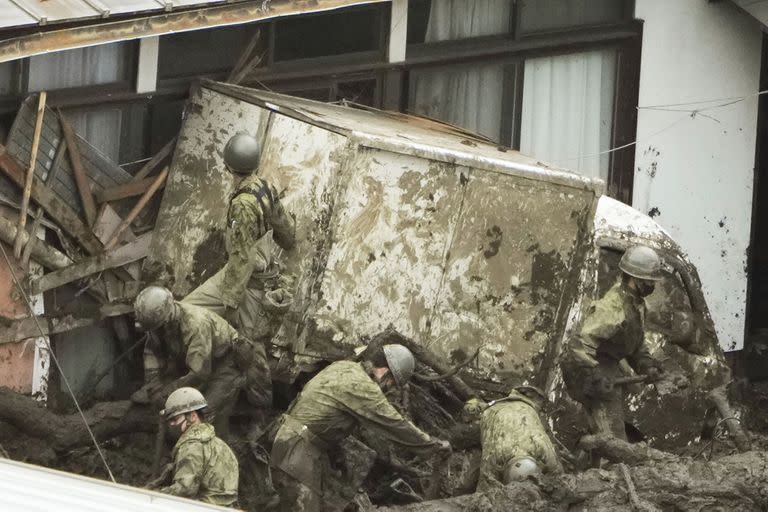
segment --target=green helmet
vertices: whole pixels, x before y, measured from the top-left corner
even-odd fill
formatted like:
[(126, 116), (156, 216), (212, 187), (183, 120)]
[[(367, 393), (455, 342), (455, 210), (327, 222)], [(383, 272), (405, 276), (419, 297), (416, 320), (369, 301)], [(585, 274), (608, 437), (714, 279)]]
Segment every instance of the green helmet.
[(626, 250), (619, 263), (619, 268), (625, 273), (633, 277), (645, 280), (657, 281), (663, 278), (662, 260), (656, 251), (649, 247), (641, 245), (635, 245)]
[(153, 329), (161, 326), (167, 322), (171, 317), (175, 303), (172, 293), (166, 288), (159, 286), (149, 286), (142, 290), (135, 299), (134, 308), (137, 322), (146, 329)]
[(411, 377), (415, 368), (415, 360), (410, 350), (404, 346), (399, 344), (388, 344), (383, 346), (383, 351), (388, 367), (398, 385), (403, 386)]
[(200, 391), (191, 387), (182, 387), (172, 392), (167, 398), (164, 409), (160, 413), (166, 420), (182, 414), (203, 409), (207, 407), (207, 401)]
[(225, 147), (223, 153), (224, 162), (231, 171), (243, 174), (248, 174), (254, 171), (258, 165), (260, 154), (260, 145), (256, 138), (245, 132), (240, 132), (230, 138)]

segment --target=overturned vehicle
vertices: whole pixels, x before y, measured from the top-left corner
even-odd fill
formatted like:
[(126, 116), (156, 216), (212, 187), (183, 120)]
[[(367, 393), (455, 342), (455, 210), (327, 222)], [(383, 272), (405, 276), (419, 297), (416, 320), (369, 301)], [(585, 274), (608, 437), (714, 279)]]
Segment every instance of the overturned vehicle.
[[(603, 195), (602, 182), (551, 167), (449, 125), (405, 115), (326, 104), (214, 82), (204, 82), (191, 92), (144, 271), (143, 281), (163, 283), (181, 298), (219, 269), (226, 259), (222, 235), (235, 177), (223, 165), (222, 150), (229, 137), (242, 130), (257, 136), (263, 143), (259, 172), (280, 191), (285, 205), (296, 217), (297, 248), (280, 256), (285, 267), (297, 279), (292, 306), (275, 325), (269, 350), (273, 358), (273, 378), (289, 383), (327, 362), (347, 357), (369, 337), (390, 325), (448, 365), (460, 366), (459, 379), (448, 377), (440, 388), (451, 404), (438, 414), (440, 427), (450, 428), (456, 408), (473, 393), (495, 399), (522, 382), (539, 386), (553, 399), (553, 431), (568, 445), (586, 431), (584, 419), (565, 392), (557, 360), (587, 305), (615, 279), (620, 253), (634, 242), (652, 246), (664, 256), (669, 275), (647, 301), (649, 337), (655, 355), (669, 371), (685, 374), (690, 386), (645, 387), (630, 394), (627, 431), (664, 449), (684, 446), (699, 436), (713, 403), (707, 397), (731, 380), (701, 289), (697, 272), (671, 237), (650, 218)], [(410, 403), (413, 420), (435, 423), (435, 410)]]

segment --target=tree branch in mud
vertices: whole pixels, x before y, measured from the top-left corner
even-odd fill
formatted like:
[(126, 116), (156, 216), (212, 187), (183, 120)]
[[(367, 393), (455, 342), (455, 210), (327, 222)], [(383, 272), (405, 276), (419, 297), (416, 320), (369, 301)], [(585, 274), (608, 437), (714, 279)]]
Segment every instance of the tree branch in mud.
[(588, 451), (592, 451), (601, 457), (613, 462), (626, 463), (631, 465), (638, 464), (651, 460), (661, 461), (675, 458), (674, 455), (652, 448), (644, 443), (630, 443), (612, 436), (603, 434), (596, 435), (587, 435), (581, 438), (578, 444), (579, 448)]
[(362, 358), (367, 351), (381, 346), (386, 342), (395, 342), (401, 344), (409, 349), (413, 354), (415, 358), (444, 377), (451, 386), (459, 398), (465, 401), (471, 398), (478, 396), (478, 393), (464, 382), (460, 377), (452, 373), (453, 369), (440, 357), (426, 347), (416, 342), (412, 339), (400, 333), (391, 326), (390, 326), (382, 332), (373, 337), (368, 344), (368, 349), (361, 354)]
[[(30, 397), (16, 393), (6, 388), (0, 388), (0, 419), (10, 424), (30, 436), (47, 440), (54, 450), (62, 451), (93, 443), (79, 414), (60, 415), (52, 412)], [(151, 432), (157, 429), (157, 413), (149, 407), (137, 405), (129, 401), (100, 402), (83, 413), (97, 440), (101, 441), (122, 434), (132, 432)]]

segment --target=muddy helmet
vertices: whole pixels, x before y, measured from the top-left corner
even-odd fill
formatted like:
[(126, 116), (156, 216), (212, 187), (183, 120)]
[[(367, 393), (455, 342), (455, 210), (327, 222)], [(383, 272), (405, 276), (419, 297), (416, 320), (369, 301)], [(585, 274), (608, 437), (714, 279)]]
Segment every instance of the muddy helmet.
[(635, 245), (626, 250), (619, 263), (619, 268), (625, 273), (633, 277), (645, 280), (657, 281), (663, 278), (662, 260), (656, 251), (649, 247), (641, 245)]
[(248, 174), (254, 171), (258, 165), (260, 154), (260, 145), (256, 138), (249, 134), (244, 132), (240, 132), (230, 138), (225, 147), (223, 153), (224, 162), (231, 171), (243, 174)]
[(166, 288), (159, 286), (150, 286), (143, 289), (135, 299), (134, 308), (137, 322), (147, 329), (151, 329), (159, 327), (165, 323), (170, 319), (175, 303), (172, 293)]
[(164, 409), (160, 413), (166, 420), (182, 414), (203, 409), (207, 407), (207, 401), (200, 391), (191, 387), (182, 387), (172, 392), (167, 398)]
[(521, 481), (525, 480), (530, 476), (534, 476), (540, 474), (541, 470), (537, 462), (531, 457), (524, 456), (509, 460), (504, 468), (503, 477), (503, 482), (505, 485), (515, 481)]
[(398, 386), (404, 385), (411, 377), (415, 368), (415, 360), (413, 355), (409, 349), (402, 345), (398, 344), (388, 344), (383, 346), (383, 352), (389, 368)]

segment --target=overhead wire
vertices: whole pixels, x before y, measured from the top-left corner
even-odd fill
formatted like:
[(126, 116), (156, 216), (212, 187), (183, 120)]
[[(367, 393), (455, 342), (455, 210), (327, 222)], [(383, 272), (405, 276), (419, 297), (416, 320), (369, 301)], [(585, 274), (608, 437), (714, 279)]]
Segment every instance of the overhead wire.
[[(638, 111), (643, 110), (673, 112), (681, 112), (686, 114), (668, 125), (648, 135), (625, 144), (599, 152), (557, 159), (560, 162), (564, 162), (596, 157), (608, 154), (628, 148), (655, 137), (667, 131), (686, 119), (690, 118), (693, 119), (699, 116), (710, 119), (719, 123), (720, 121), (712, 116), (707, 115), (702, 113), (732, 105), (760, 95), (768, 94), (768, 90), (762, 90), (755, 93), (743, 96), (719, 98), (708, 100), (667, 104), (640, 106), (635, 107)], [(687, 106), (708, 104), (709, 103), (717, 103), (714, 105), (708, 105), (697, 108), (688, 109), (674, 108)]]
[(111, 481), (116, 484), (115, 478), (107, 461), (85, 416), (66, 376), (53, 350), (49, 340), (40, 323), (29, 298), (21, 285), (11, 262), (3, 245), (0, 242), (0, 249), (10, 272), (11, 276), (23, 299), (27, 307), (34, 322), (37, 327), (49, 353), (57, 368), (68, 392), (72, 398), (74, 404), (99, 455)]

